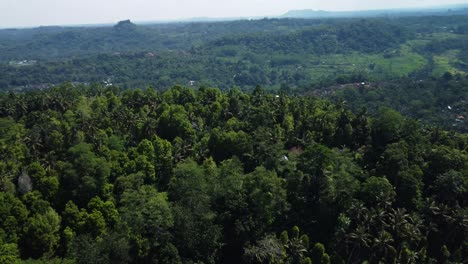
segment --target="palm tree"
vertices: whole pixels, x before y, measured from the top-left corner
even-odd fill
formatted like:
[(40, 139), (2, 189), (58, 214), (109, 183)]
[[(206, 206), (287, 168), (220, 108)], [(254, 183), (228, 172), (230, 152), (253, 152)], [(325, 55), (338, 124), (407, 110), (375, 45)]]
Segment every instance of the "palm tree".
[(291, 259), (292, 263), (301, 263), (305, 256), (308, 252), (306, 248), (304, 246), (301, 240), (295, 238), (290, 240), (288, 244), (285, 245), (285, 247), (287, 254)]
[(400, 208), (396, 209), (396, 210), (392, 208), (390, 211), (389, 216), (389, 225), (395, 237), (400, 240), (400, 241), (404, 239), (409, 235), (408, 233), (409, 227), (408, 229), (410, 217), (406, 212), (406, 208)]
[(44, 142), (42, 135), (42, 128), (40, 127), (35, 127), (29, 131), (31, 132), (29, 134), (24, 137), (23, 141), (30, 149), (33, 155), (36, 155), (40, 153), (44, 146), (43, 142)]
[(2, 102), (2, 103), (0, 106), (0, 113), (4, 116), (10, 116), (14, 117), (16, 113), (15, 105), (13, 104), (11, 99), (7, 99), (6, 102)]
[(249, 259), (254, 263), (281, 263), (284, 256), (284, 251), (283, 246), (279, 240), (273, 235), (269, 235), (264, 238), (258, 241), (256, 245), (245, 248), (245, 256)]
[(381, 260), (386, 260), (383, 262), (388, 263), (393, 262), (389, 259), (394, 259), (396, 254), (396, 250), (395, 249), (392, 245), (394, 241), (394, 240), (391, 234), (385, 231), (381, 231), (378, 236), (374, 238), (373, 244), (372, 248), (376, 250), (375, 251), (373, 250), (371, 254), (370, 262), (372, 263), (372, 258), (377, 257)]
[(368, 232), (367, 228), (366, 228), (362, 226), (358, 226), (354, 231), (355, 232), (350, 233), (346, 236), (348, 243), (352, 244), (353, 247), (349, 255), (347, 263), (351, 263), (356, 251), (356, 257), (359, 257), (361, 253), (361, 249), (364, 248), (370, 248), (371, 236)]
[(23, 94), (23, 96), (17, 96), (15, 101), (16, 109), (16, 114), (15, 119), (17, 119), (26, 114), (27, 112), (28, 114), (28, 106), (26, 101)]
[(420, 263), (420, 257), (419, 252), (416, 252), (411, 250), (407, 248), (404, 248), (397, 260), (398, 263), (407, 264), (413, 264)]
[(369, 211), (364, 205), (362, 202), (356, 202), (352, 204), (349, 210), (349, 215), (353, 215), (353, 218), (356, 220), (360, 221), (366, 219), (370, 219), (368, 218), (369, 214)]
[(370, 218), (369, 225), (373, 227), (373, 229), (377, 232), (381, 231), (385, 229), (389, 226), (386, 220), (388, 214), (386, 210), (382, 209), (384, 208), (376, 207), (378, 208), (373, 208)]

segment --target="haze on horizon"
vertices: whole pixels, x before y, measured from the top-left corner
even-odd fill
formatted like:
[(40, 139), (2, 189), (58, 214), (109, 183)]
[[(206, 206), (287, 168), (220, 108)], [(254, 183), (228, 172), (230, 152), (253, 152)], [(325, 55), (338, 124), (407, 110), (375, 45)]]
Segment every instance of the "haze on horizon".
[(230, 17), (250, 17), (273, 16), (281, 15), (290, 10), (305, 9), (336, 11), (348, 11), (382, 9), (425, 7), (460, 4), (462, 0), (396, 0), (392, 1), (370, 0), (357, 0), (345, 1), (331, 0), (327, 1), (315, 0), (239, 0), (235, 1), (227, 0), (106, 0), (0, 0), (0, 28), (17, 27), (30, 27), (54, 25), (68, 25), (114, 23), (120, 20), (127, 19), (134, 21), (155, 21), (185, 19), (197, 17), (225, 18)]

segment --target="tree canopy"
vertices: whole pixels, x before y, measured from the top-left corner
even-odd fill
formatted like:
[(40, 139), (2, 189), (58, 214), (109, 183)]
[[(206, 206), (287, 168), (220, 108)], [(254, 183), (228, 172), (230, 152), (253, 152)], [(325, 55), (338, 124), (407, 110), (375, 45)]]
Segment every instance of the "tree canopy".
[(468, 254), (467, 245), (468, 136), (462, 133), (450, 132), (415, 121), (389, 108), (380, 108), (372, 114), (364, 109), (354, 111), (341, 101), (333, 102), (311, 96), (290, 96), (285, 93), (271, 94), (259, 86), (249, 93), (234, 88), (226, 92), (206, 87), (195, 89), (177, 86), (163, 92), (152, 89), (122, 90), (116, 87), (78, 86), (66, 83), (52, 89), (22, 93), (0, 93), (0, 263), (362, 263), (436, 263), (462, 263)]

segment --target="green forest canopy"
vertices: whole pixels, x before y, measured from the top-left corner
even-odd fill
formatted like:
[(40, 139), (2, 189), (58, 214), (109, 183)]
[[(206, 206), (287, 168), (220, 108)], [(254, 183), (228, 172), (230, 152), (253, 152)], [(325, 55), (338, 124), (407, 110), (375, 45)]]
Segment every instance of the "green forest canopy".
[(468, 136), (427, 126), (382, 106), (373, 118), (364, 109), (353, 113), (341, 102), (334, 103), (311, 96), (290, 96), (284, 93), (270, 94), (258, 86), (249, 94), (236, 89), (225, 91), (203, 87), (197, 90), (176, 86), (162, 93), (153, 89), (121, 90), (116, 87), (86, 86), (74, 87), (69, 83), (48, 90), (0, 94), (0, 263), (69, 263), (356, 263), (381, 261), (385, 263), (463, 263), (467, 255)]

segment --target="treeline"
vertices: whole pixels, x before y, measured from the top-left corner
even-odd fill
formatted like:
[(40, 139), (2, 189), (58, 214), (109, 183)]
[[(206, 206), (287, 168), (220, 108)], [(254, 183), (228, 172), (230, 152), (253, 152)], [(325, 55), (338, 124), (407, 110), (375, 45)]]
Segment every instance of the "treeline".
[(467, 245), (468, 136), (421, 125), (387, 108), (382, 108), (374, 119), (364, 109), (354, 114), (341, 103), (333, 103), (316, 98), (269, 94), (259, 87), (249, 94), (233, 89), (225, 92), (205, 87), (195, 90), (176, 86), (164, 92), (158, 92), (153, 89), (122, 91), (115, 87), (76, 87), (65, 83), (52, 89), (25, 93), (0, 93), (0, 263), (81, 263), (361, 263), (365, 261), (391, 263), (462, 263), (468, 254)]
[(461, 37), (455, 38), (448, 38), (440, 40), (434, 40), (425, 45), (421, 46), (419, 49), (420, 52), (428, 54), (440, 54), (449, 50), (466, 50), (468, 47), (468, 38), (465, 36)]
[(376, 53), (382, 52), (390, 48), (396, 48), (400, 44), (406, 41), (412, 36), (406, 28), (392, 24), (387, 21), (373, 20), (362, 20), (358, 21), (349, 21), (349, 23), (340, 23), (332, 25), (324, 25), (307, 28), (292, 32), (285, 32), (281, 34), (274, 32), (262, 34), (254, 33), (247, 35), (231, 35), (214, 41), (207, 46), (207, 50), (221, 46), (240, 46), (254, 52), (279, 52), (287, 54), (299, 54), (310, 53), (322, 55), (323, 54), (335, 54), (351, 52)]

